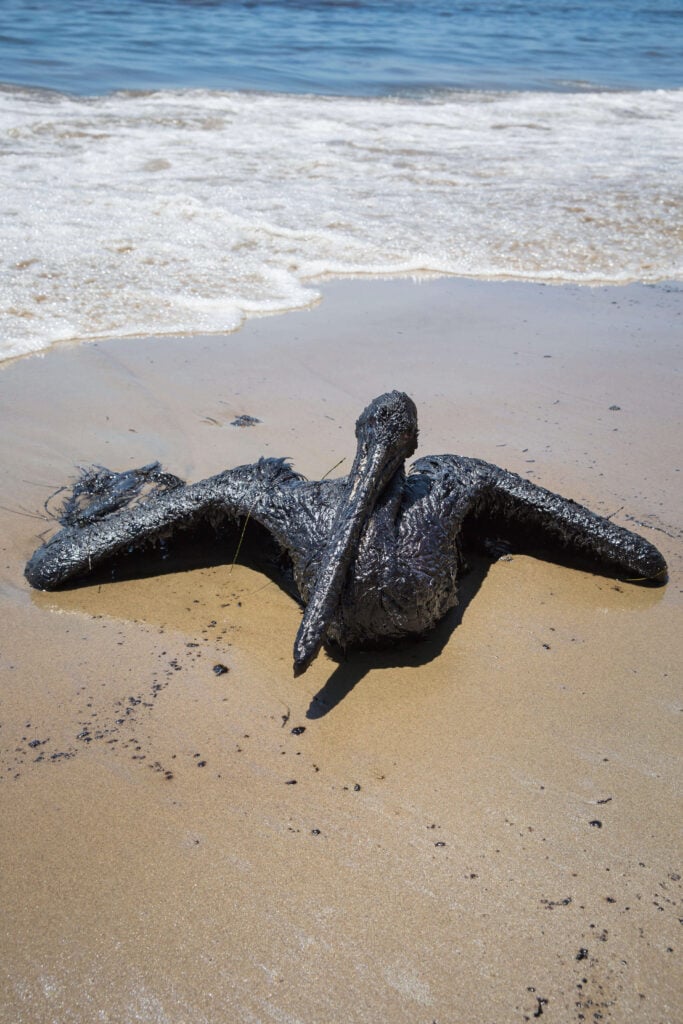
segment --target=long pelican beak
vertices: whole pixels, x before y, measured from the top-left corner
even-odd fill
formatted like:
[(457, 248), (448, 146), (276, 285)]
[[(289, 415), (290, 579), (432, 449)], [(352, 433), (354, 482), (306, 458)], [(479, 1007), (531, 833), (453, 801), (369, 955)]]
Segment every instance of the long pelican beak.
[(346, 491), (340, 504), (321, 563), (321, 569), (307, 605), (294, 645), (294, 675), (299, 676), (308, 668), (320, 649), (327, 628), (337, 609), (350, 564), (356, 553), (363, 528), (373, 511), (379, 497), (397, 470), (415, 450), (417, 438), (417, 414), (412, 400), (402, 393), (392, 392), (373, 401), (359, 418), (356, 427), (358, 442), (353, 466), (347, 480)]

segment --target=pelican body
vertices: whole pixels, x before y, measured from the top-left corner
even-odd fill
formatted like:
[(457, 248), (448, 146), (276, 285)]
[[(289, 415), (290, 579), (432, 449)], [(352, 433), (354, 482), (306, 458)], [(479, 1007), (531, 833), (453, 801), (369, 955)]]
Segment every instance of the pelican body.
[(306, 481), (283, 459), (269, 459), (227, 470), (198, 483), (186, 484), (154, 465), (120, 474), (101, 469), (85, 471), (60, 515), (63, 528), (34, 553), (26, 567), (25, 576), (33, 587), (49, 591), (89, 574), (104, 561), (208, 522), (255, 520), (268, 531), (289, 564), (304, 613), (294, 646), (294, 674), (305, 672), (326, 639), (345, 647), (385, 644), (427, 633), (457, 602), (457, 578), (463, 566), (463, 547), (478, 534), (495, 531), (589, 564), (604, 573), (636, 581), (665, 581), (667, 563), (650, 542), (577, 504), (484, 461), (453, 455), (421, 457), (406, 472), (406, 463), (417, 447), (417, 410), (405, 393), (394, 391), (372, 400), (356, 423), (357, 450), (350, 475), (336, 480)]

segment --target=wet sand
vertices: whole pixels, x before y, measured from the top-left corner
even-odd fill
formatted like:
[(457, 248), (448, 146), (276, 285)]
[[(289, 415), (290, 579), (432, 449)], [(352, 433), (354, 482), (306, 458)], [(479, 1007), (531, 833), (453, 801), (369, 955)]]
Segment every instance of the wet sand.
[[(257, 320), (230, 337), (129, 340), (63, 347), (0, 368), (2, 675), (0, 694), (0, 1021), (4, 1022), (364, 1022), (486, 1024), (528, 1020), (674, 1023), (683, 1012), (680, 978), (680, 788), (681, 540), (680, 409), (681, 285), (589, 290), (434, 279), (329, 283), (317, 309)], [(44, 531), (43, 502), (82, 465), (100, 463), (120, 469), (157, 460), (189, 480), (265, 455), (288, 455), (309, 478), (350, 467), (355, 417), (371, 397), (392, 387), (406, 389), (418, 402), (421, 454), (455, 452), (494, 461), (576, 499), (653, 540), (670, 562), (669, 586), (649, 590), (522, 556), (477, 564), (463, 581), (461, 606), (426, 641), (391, 652), (352, 655), (340, 664), (323, 653), (302, 679), (291, 678), (291, 648), (301, 612), (291, 599), (248, 565), (219, 564), (193, 548), (184, 571), (93, 584), (51, 595), (28, 591), (22, 567)], [(229, 425), (241, 413), (262, 421), (244, 430)]]

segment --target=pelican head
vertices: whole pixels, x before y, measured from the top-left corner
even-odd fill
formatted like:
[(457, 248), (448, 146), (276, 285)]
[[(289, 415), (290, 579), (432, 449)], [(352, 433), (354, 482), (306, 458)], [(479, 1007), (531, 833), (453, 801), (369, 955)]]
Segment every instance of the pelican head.
[(327, 628), (337, 608), (349, 565), (357, 548), (363, 527), (371, 515), (379, 497), (394, 475), (417, 447), (417, 412), (415, 404), (405, 393), (393, 391), (375, 398), (362, 413), (356, 423), (357, 448), (355, 458), (321, 563), (319, 575), (309, 599), (294, 645), (294, 673), (299, 676), (306, 670), (320, 649)]

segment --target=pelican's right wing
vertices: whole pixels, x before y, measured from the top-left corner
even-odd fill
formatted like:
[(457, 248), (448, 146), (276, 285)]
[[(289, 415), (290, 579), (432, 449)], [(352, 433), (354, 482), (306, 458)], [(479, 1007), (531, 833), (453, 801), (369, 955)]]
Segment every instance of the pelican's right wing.
[[(262, 459), (258, 463), (229, 470), (200, 482), (186, 485), (177, 479), (164, 474), (162, 486), (153, 488), (151, 493), (141, 496), (134, 486), (127, 488), (126, 505), (121, 509), (120, 493), (133, 474), (144, 475), (149, 467), (120, 474), (98, 469), (100, 474), (108, 474), (105, 484), (99, 478), (97, 492), (90, 502), (77, 508), (67, 500), (62, 520), (66, 525), (35, 552), (26, 565), (25, 575), (29, 583), (37, 589), (50, 590), (90, 573), (105, 560), (118, 554), (141, 548), (150, 543), (194, 526), (203, 521), (238, 520), (250, 516), (271, 530), (279, 542), (281, 522), (287, 522), (289, 484), (301, 480), (282, 459)], [(76, 486), (82, 495), (84, 475)]]

